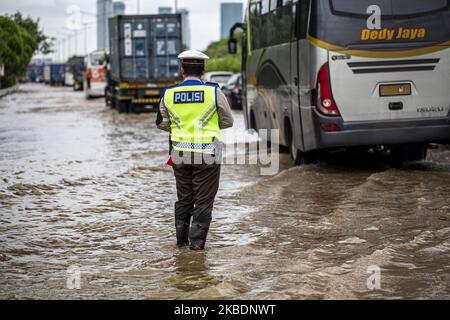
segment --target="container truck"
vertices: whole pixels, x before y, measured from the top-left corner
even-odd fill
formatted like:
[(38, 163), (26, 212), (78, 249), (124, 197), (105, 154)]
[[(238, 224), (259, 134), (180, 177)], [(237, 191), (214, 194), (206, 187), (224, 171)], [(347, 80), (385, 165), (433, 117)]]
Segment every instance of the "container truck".
[(64, 85), (65, 81), (65, 76), (66, 68), (65, 64), (61, 63), (51, 63), (44, 66), (44, 81), (46, 84), (50, 84), (51, 86), (60, 85)]
[(109, 19), (110, 49), (108, 75), (108, 83), (106, 103), (117, 109), (120, 113), (137, 112), (147, 110), (154, 110), (158, 105), (165, 89), (181, 81), (179, 63), (177, 56), (182, 48), (181, 14), (165, 14), (163, 15), (123, 15)]
[(83, 89), (83, 77), (85, 70), (85, 66), (84, 62), (85, 58), (82, 56), (73, 56), (68, 60), (66, 65), (67, 65), (68, 72), (66, 73), (66, 85), (68, 85), (67, 80), (67, 73), (71, 74), (72, 81), (71, 82), (74, 91), (82, 91)]
[(27, 74), (29, 81), (39, 83), (44, 81), (44, 66), (52, 62), (50, 59), (33, 59), (29, 65)]
[(28, 71), (27, 73), (29, 81), (38, 83), (43, 81), (44, 79), (44, 66), (43, 64), (31, 63), (28, 67)]

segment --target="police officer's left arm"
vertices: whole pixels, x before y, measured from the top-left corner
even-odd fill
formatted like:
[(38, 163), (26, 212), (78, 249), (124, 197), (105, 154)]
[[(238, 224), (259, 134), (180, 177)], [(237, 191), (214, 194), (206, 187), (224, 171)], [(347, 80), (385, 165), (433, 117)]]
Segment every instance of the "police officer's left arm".
[(233, 125), (234, 121), (230, 106), (226, 97), (223, 92), (219, 89), (217, 89), (218, 99), (218, 107), (217, 105), (219, 119), (219, 123), (220, 129), (224, 129), (231, 128)]

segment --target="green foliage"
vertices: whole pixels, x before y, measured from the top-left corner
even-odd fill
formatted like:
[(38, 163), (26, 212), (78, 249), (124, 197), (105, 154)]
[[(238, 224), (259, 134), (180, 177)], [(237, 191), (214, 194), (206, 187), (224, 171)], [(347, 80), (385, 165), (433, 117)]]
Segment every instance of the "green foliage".
[(34, 50), (34, 51), (38, 51), (43, 54), (48, 54), (53, 52), (52, 45), (53, 39), (46, 36), (40, 28), (39, 24), (40, 20), (39, 19), (35, 20), (31, 19), (30, 17), (24, 18), (20, 12), (16, 12), (14, 15), (9, 16), (16, 24), (24, 29), (34, 40), (36, 44)]
[[(228, 53), (228, 38), (224, 38), (217, 42), (211, 43), (205, 52), (211, 59), (206, 62), (206, 72), (219, 71), (228, 71), (236, 73), (241, 72), (241, 45), (238, 46), (238, 52), (235, 56)], [(237, 34), (238, 43), (241, 44), (242, 34)]]
[(21, 31), (17, 25), (10, 19), (6, 17), (0, 17), (0, 64), (5, 65), (5, 76), (2, 80), (2, 87), (8, 87), (15, 84), (17, 78), (23, 71), (23, 62), (25, 54), (23, 40), (21, 36)]
[(1, 84), (3, 88), (14, 85), (19, 77), (25, 76), (28, 66), (33, 55), (38, 51), (44, 52), (50, 48), (50, 41), (42, 32), (39, 28), (39, 20), (35, 21), (30, 18), (23, 19), (22, 14), (18, 12), (11, 16), (0, 16), (0, 64), (4, 64), (5, 68), (5, 76), (2, 80)]

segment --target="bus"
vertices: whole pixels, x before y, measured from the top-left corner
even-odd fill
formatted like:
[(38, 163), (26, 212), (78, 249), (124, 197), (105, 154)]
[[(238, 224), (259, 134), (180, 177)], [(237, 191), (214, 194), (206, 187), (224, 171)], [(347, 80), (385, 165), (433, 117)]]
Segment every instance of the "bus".
[(86, 72), (85, 70), (83, 85), (86, 99), (97, 97), (104, 97), (107, 83), (106, 80), (106, 64), (107, 52), (104, 50), (97, 50), (92, 52), (85, 57), (85, 62)]
[(313, 163), (323, 151), (357, 149), (388, 154), (395, 163), (424, 160), (431, 143), (450, 143), (450, 0), (249, 0), (245, 23), (237, 23), (230, 31), (229, 52), (237, 53), (236, 29), (243, 29), (242, 47), (243, 65), (243, 105), (247, 129), (279, 129), (281, 146), (288, 147), (296, 165)]

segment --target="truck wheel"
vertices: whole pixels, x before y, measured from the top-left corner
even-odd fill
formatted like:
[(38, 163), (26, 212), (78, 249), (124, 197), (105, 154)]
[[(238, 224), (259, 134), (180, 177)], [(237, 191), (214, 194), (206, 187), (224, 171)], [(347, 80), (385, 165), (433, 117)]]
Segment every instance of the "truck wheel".
[(112, 102), (112, 98), (108, 91), (107, 91), (105, 95), (105, 105), (111, 107)]
[(130, 106), (129, 104), (129, 113), (140, 114), (140, 112), (139, 107), (135, 106), (131, 104)]
[(119, 113), (128, 113), (129, 111), (128, 101), (123, 101), (117, 100), (117, 108)]

